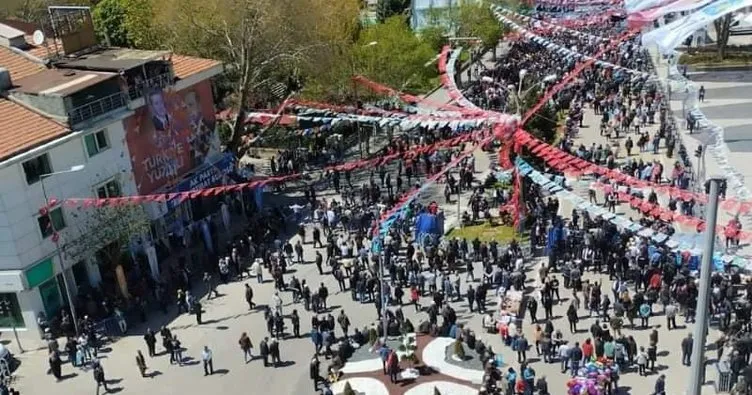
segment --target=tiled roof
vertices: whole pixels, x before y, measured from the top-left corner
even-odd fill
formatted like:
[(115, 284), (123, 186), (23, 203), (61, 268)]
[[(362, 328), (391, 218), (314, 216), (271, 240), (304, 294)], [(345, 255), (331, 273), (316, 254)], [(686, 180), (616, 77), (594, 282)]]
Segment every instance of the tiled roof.
[(8, 48), (0, 46), (0, 66), (9, 70), (11, 75), (11, 79), (15, 80), (27, 77), (33, 75), (46, 69), (46, 67), (23, 56), (14, 52)]
[(70, 132), (67, 127), (41, 115), (21, 105), (5, 99), (0, 99), (0, 160), (4, 160), (18, 153), (35, 147), (60, 137)]
[(221, 64), (221, 62), (211, 59), (199, 58), (181, 55), (173, 54), (171, 58), (175, 77), (179, 79), (183, 79), (195, 74), (208, 70)]

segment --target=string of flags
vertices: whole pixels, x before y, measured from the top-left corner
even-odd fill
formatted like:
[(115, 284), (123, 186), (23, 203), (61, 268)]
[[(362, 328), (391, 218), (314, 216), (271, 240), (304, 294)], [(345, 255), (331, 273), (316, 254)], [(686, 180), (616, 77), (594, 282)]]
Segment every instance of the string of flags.
[(566, 6), (578, 6), (601, 5), (613, 5), (617, 6), (623, 4), (623, 0), (537, 0), (536, 3), (541, 4), (551, 5)]
[[(689, 97), (695, 99), (691, 101), (689, 112), (694, 120), (698, 121), (698, 126), (709, 133), (709, 139), (710, 143), (706, 145), (706, 149), (719, 167), (726, 180), (729, 189), (733, 191), (733, 195), (744, 201), (752, 201), (752, 194), (744, 183), (744, 176), (733, 166), (729, 163), (730, 151), (725, 139), (725, 129), (715, 124), (709, 119), (705, 115), (700, 109), (696, 99), (697, 97), (698, 88), (693, 82), (687, 79), (681, 74), (674, 63), (669, 69), (669, 79), (679, 83), (680, 87), (674, 91), (686, 91), (690, 93)], [(742, 212), (748, 213), (749, 209)]]
[(588, 37), (594, 40), (608, 40), (608, 38), (587, 33), (566, 27), (550, 22), (528, 16), (496, 5), (491, 6), (493, 12), (498, 12), (506, 16), (511, 16), (525, 22), (538, 23), (549, 26), (551, 28), (555, 31), (565, 31), (579, 35)]
[[(623, 67), (612, 63), (603, 61), (591, 56), (583, 54), (553, 42), (543, 37), (537, 35), (526, 29), (512, 20), (503, 15), (501, 12), (495, 11), (494, 14), (500, 22), (518, 31), (524, 37), (534, 42), (543, 46), (547, 49), (567, 58), (573, 58), (577, 60), (592, 60), (598, 67), (609, 68), (631, 74), (636, 77), (647, 79), (651, 78), (651, 73), (641, 71)], [(600, 37), (598, 41), (602, 40)]]
[(335, 125), (341, 122), (353, 122), (377, 124), (381, 127), (398, 127), (407, 130), (418, 127), (423, 127), (430, 130), (447, 127), (454, 131), (468, 130), (489, 125), (487, 117), (464, 118), (456, 119), (449, 118), (445, 119), (439, 118), (438, 119), (427, 116), (403, 115), (399, 117), (388, 117), (340, 113), (327, 116), (283, 115), (270, 113), (254, 112), (247, 113), (247, 122), (254, 123), (266, 124), (278, 119), (283, 119), (289, 122), (305, 122), (320, 123), (330, 125)]
[(539, 186), (543, 190), (560, 198), (570, 201), (578, 209), (583, 210), (597, 217), (601, 217), (607, 220), (621, 229), (630, 231), (644, 237), (648, 237), (656, 243), (664, 243), (670, 238), (665, 233), (657, 232), (610, 212), (606, 209), (600, 206), (591, 203), (574, 193), (566, 189), (559, 183), (555, 182), (545, 175), (534, 168), (520, 157), (516, 157), (515, 164), (520, 175), (526, 177)]
[[(69, 198), (61, 201), (53, 197), (47, 202), (47, 206), (40, 209), (40, 213), (44, 213), (50, 208), (60, 204), (70, 207), (93, 208), (122, 206), (156, 202), (156, 203), (173, 202), (180, 203), (188, 199), (216, 196), (229, 193), (255, 189), (277, 184), (299, 180), (311, 176), (314, 172), (304, 172), (274, 177), (266, 177), (252, 181), (179, 192), (104, 198)], [(478, 130), (478, 131), (462, 134), (430, 144), (414, 147), (405, 152), (391, 152), (385, 155), (370, 159), (363, 159), (325, 167), (322, 172), (351, 171), (366, 168), (375, 168), (397, 159), (413, 160), (420, 155), (429, 154), (439, 150), (452, 148), (462, 144), (485, 138), (489, 134), (487, 130)]]

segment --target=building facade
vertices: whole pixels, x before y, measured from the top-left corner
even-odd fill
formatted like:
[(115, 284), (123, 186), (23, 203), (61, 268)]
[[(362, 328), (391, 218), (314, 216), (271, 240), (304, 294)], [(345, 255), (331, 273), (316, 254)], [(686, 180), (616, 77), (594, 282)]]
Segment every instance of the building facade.
[[(222, 65), (216, 61), (175, 55), (168, 52), (99, 47), (79, 48), (76, 56), (52, 55), (49, 49), (29, 44), (28, 33), (0, 24), (0, 181), (0, 301), (11, 307), (0, 313), (0, 330), (15, 329), (38, 332), (37, 319), (42, 312), (49, 320), (67, 307), (68, 293), (75, 299), (82, 290), (99, 286), (106, 274), (97, 250), (74, 255), (64, 253), (68, 241), (87, 236), (86, 208), (64, 204), (68, 198), (104, 198), (152, 193), (197, 185), (190, 176), (203, 172), (202, 178), (216, 178), (214, 165), (224, 165), (225, 156), (221, 153), (215, 128), (211, 79), (222, 72)], [(162, 218), (181, 205), (167, 202), (149, 212), (155, 223), (165, 222)]]

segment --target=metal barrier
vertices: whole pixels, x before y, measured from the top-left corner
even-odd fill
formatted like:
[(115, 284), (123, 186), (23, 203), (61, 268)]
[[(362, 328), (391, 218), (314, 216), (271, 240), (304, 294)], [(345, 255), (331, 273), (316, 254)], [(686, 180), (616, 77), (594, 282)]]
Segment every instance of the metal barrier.
[(716, 370), (719, 378), (715, 382), (715, 387), (716, 393), (730, 392), (731, 388), (731, 372), (730, 367), (728, 361), (722, 361), (715, 364)]

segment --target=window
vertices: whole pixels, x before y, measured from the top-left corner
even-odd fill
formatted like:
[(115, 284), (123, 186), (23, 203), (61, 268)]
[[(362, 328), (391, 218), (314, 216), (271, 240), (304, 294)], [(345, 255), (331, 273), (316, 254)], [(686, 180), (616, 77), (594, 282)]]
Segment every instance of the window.
[(52, 235), (55, 231), (59, 231), (65, 228), (66, 226), (62, 210), (62, 208), (58, 207), (49, 211), (48, 215), (42, 215), (37, 218), (40, 231), (43, 237), (46, 238)]
[(48, 155), (46, 154), (41, 155), (22, 164), (26, 179), (29, 185), (33, 184), (40, 180), (41, 176), (52, 172), (50, 164)]
[(109, 148), (106, 130), (100, 130), (100, 131), (86, 135), (84, 139), (88, 156), (92, 157), (105, 150)]
[(121, 189), (118, 180), (112, 180), (97, 188), (97, 195), (100, 199), (118, 197), (122, 196)]

